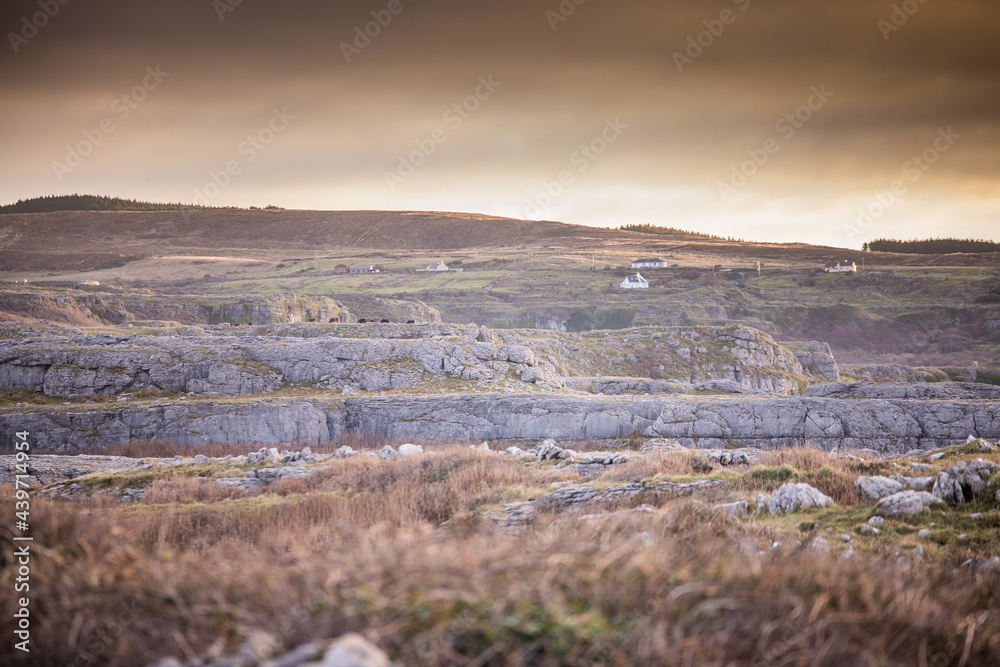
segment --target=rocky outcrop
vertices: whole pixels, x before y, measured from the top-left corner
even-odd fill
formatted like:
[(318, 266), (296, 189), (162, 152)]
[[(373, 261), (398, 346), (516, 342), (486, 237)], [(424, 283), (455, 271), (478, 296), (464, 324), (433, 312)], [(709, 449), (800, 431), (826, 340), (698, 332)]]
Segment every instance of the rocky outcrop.
[(266, 399), (253, 402), (190, 401), (161, 400), (143, 404), (98, 408), (83, 406), (35, 409), (13, 408), (0, 415), (0, 438), (10, 438), (14, 430), (29, 430), (42, 447), (88, 447), (134, 439), (160, 438), (192, 445), (214, 442), (275, 444), (285, 442), (324, 443), (346, 430), (402, 439), (467, 440), (623, 438), (638, 433), (680, 445), (722, 450), (734, 447), (765, 448), (809, 445), (824, 449), (869, 449), (888, 454), (930, 449), (963, 441), (968, 434), (993, 439), (1000, 437), (1000, 401), (847, 400), (802, 398), (695, 397), (578, 397), (537, 394), (469, 394), (432, 396), (374, 396), (333, 400), (303, 399), (288, 400)]
[(667, 402), (656, 420), (644, 433), (648, 436), (672, 439), (685, 446), (714, 447), (739, 446), (784, 446), (811, 445), (826, 449), (838, 447), (897, 452), (938, 447), (963, 439), (969, 434), (991, 438), (1000, 430), (1000, 401), (850, 400), (789, 397), (785, 398), (696, 399), (684, 397)]
[[(462, 336), (449, 331), (414, 328), (407, 333), (428, 336), (413, 338), (344, 337), (370, 333), (356, 326), (321, 328), (314, 337), (231, 331), (226, 335), (189, 328), (178, 331), (164, 330), (163, 335), (121, 333), (89, 335), (72, 329), (31, 339), (0, 339), (0, 390), (24, 388), (54, 396), (107, 395), (147, 388), (195, 394), (245, 395), (271, 391), (288, 383), (307, 383), (329, 389), (351, 388), (372, 391), (418, 386), (426, 376), (447, 377), (468, 381), (523, 382), (549, 388), (562, 387), (562, 381), (550, 364), (538, 361), (531, 348), (480, 341), (479, 329)], [(7, 330), (18, 331), (17, 327), (6, 325)]]
[(836, 382), (840, 379), (838, 366), (829, 344), (822, 342), (797, 342), (784, 342), (783, 345), (793, 353), (805, 372), (810, 375), (828, 382)]
[(312, 318), (324, 321), (337, 316), (342, 322), (355, 321), (345, 305), (327, 297), (287, 293), (255, 298), (241, 298), (194, 295), (166, 295), (154, 291), (116, 288), (110, 292), (95, 293), (84, 290), (54, 288), (48, 291), (31, 289), (0, 290), (0, 311), (24, 317), (92, 324), (108, 323), (117, 324), (140, 320), (168, 320), (191, 324), (240, 323), (246, 325), (266, 325), (280, 323), (305, 322)]
[(915, 383), (892, 382), (880, 383), (832, 382), (812, 385), (806, 389), (804, 396), (846, 399), (910, 399), (933, 400), (1000, 400), (1000, 386), (985, 384), (957, 382)]

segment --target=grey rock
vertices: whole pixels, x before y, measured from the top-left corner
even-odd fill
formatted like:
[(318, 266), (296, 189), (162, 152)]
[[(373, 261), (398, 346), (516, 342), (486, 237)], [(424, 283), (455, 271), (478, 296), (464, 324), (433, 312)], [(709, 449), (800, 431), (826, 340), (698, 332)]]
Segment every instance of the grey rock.
[(989, 557), (977, 556), (967, 560), (962, 563), (961, 567), (975, 572), (981, 572), (1000, 571), (1000, 557)]
[(867, 524), (876, 527), (880, 527), (884, 526), (885, 522), (884, 518), (880, 516), (873, 516), (868, 520)]
[(882, 498), (898, 492), (903, 488), (900, 482), (884, 476), (875, 476), (869, 477), (863, 476), (857, 478), (855, 482), (855, 488), (861, 497), (867, 501), (874, 502)]
[(748, 503), (744, 500), (740, 500), (734, 502), (715, 505), (715, 508), (719, 510), (738, 517), (744, 516), (748, 513), (749, 509)]
[(917, 532), (918, 537), (925, 539), (931, 537), (932, 533), (933, 532), (928, 529), (922, 529)]
[(379, 451), (378, 455), (380, 459), (387, 460), (393, 460), (398, 459), (399, 455), (398, 451), (394, 448), (388, 445), (386, 445)]
[(881, 532), (879, 528), (868, 524), (861, 524), (858, 528), (858, 532), (864, 535), (868, 536), (877, 537)]
[(789, 483), (782, 486), (773, 493), (767, 503), (767, 510), (773, 514), (787, 512), (799, 511), (816, 507), (823, 507), (833, 503), (832, 499), (808, 484)]
[(344, 635), (331, 643), (325, 653), (321, 663), (321, 667), (393, 667), (387, 655), (377, 647), (359, 634), (352, 633)]
[(951, 505), (958, 505), (972, 500), (975, 494), (985, 489), (991, 477), (998, 469), (998, 465), (980, 459), (970, 462), (960, 461), (946, 471), (939, 472), (932, 491), (933, 495)]
[(875, 509), (876, 513), (882, 516), (910, 515), (923, 513), (928, 507), (943, 502), (930, 493), (926, 492), (907, 490), (891, 495), (880, 500)]
[(399, 457), (408, 457), (424, 453), (423, 446), (409, 443), (399, 445), (398, 451)]

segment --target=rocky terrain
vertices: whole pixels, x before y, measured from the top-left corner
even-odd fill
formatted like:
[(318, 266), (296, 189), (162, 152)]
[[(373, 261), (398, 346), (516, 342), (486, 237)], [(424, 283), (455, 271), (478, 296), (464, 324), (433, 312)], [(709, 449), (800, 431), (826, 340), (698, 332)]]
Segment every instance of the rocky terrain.
[[(643, 328), (578, 334), (435, 324), (297, 324), (248, 327), (195, 327), (155, 323), (89, 330), (12, 323), (0, 326), (0, 388), (10, 396), (0, 415), (5, 439), (14, 428), (30, 430), (41, 448), (74, 451), (131, 440), (164, 440), (193, 446), (220, 443), (325, 445), (346, 432), (429, 440), (658, 437), (701, 448), (813, 446), (822, 449), (868, 449), (895, 453), (939, 447), (967, 436), (1000, 438), (1000, 393), (994, 385), (949, 382), (868, 384), (838, 382), (836, 362), (822, 343), (785, 348), (763, 333), (745, 327)], [(646, 370), (647, 375), (624, 376), (617, 373)]]

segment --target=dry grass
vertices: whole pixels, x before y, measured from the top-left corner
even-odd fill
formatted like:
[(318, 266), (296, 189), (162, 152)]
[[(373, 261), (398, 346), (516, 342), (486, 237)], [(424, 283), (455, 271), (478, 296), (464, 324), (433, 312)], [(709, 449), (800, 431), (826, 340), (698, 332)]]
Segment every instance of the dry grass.
[[(836, 554), (793, 545), (801, 535), (789, 521), (740, 521), (696, 499), (669, 499), (655, 514), (625, 513), (590, 522), (559, 514), (542, 514), (534, 528), (517, 534), (502, 531), (482, 514), (504, 502), (528, 498), (555, 483), (573, 479), (567, 470), (533, 466), (456, 447), (439, 449), (435, 455), (389, 462), (361, 457), (337, 462), (308, 479), (281, 480), (262, 494), (235, 497), (205, 480), (176, 478), (152, 483), (144, 503), (123, 505), (104, 497), (68, 502), (32, 500), (32, 583), (34, 652), (30, 664), (130, 665), (147, 663), (164, 655), (202, 654), (221, 637), (231, 650), (250, 629), (268, 630), (290, 645), (351, 630), (362, 631), (406, 665), (680, 665), (684, 664), (891, 665), (998, 664), (1000, 650), (1000, 575), (970, 573), (933, 562), (899, 565), (891, 549), (862, 550), (851, 560), (837, 561)], [(784, 468), (806, 475), (828, 466), (839, 476), (859, 462), (794, 451), (767, 456), (761, 466), (734, 474), (734, 479)], [(692, 458), (663, 453), (621, 467), (627, 476), (690, 475)], [(0, 552), (0, 603), (10, 609), (15, 571), (8, 548)], [(10, 636), (0, 638), (0, 661), (15, 663)], [(13, 490), (2, 488), (0, 505), (12, 506)], [(746, 484), (767, 486), (766, 474)], [(788, 546), (770, 550), (776, 540)]]

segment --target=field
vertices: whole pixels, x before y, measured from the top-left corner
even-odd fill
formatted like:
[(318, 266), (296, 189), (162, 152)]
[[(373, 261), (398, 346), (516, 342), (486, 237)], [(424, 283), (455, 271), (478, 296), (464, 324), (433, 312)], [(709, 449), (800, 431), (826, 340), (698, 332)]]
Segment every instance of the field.
[[(911, 461), (836, 457), (807, 449), (770, 453), (753, 466), (717, 467), (693, 453), (630, 454), (631, 461), (583, 482), (599, 489), (637, 478), (661, 481), (716, 480), (722, 484), (689, 495), (649, 492), (619, 501), (566, 508), (542, 502), (554, 489), (581, 482), (573, 467), (534, 463), (455, 446), (427, 444), (429, 453), (390, 462), (364, 456), (319, 465), (308, 477), (280, 480), (258, 492), (243, 493), (214, 484), (212, 478), (241, 474), (248, 466), (218, 459), (116, 474), (92, 474), (78, 480), (89, 495), (60, 500), (37, 495), (32, 516), (37, 555), (31, 574), (37, 636), (47, 637), (30, 664), (128, 665), (148, 663), (168, 654), (183, 659), (233, 654), (250, 636), (267, 636), (268, 651), (359, 630), (401, 663), (410, 665), (711, 664), (991, 664), (1000, 659), (999, 572), (956, 566), (977, 554), (997, 552), (1000, 517), (995, 483), (971, 504), (887, 520), (876, 537), (858, 531), (874, 512), (853, 490), (854, 477), (905, 470)], [(834, 498), (836, 506), (787, 514), (734, 516), (716, 505), (769, 492), (787, 481), (807, 481)], [(503, 529), (494, 517), (510, 504), (534, 500), (542, 508), (528, 525)], [(172, 448), (165, 444), (108, 452), (170, 456)], [(147, 489), (141, 501), (122, 502), (117, 498), (125, 487)], [(969, 458), (969, 446), (949, 449), (942, 464)], [(13, 570), (4, 560), (2, 596), (10, 595)], [(361, 450), (384, 444), (351, 440)], [(9, 504), (14, 492), (7, 486), (0, 491)], [(207, 449), (210, 457), (239, 452)]]

